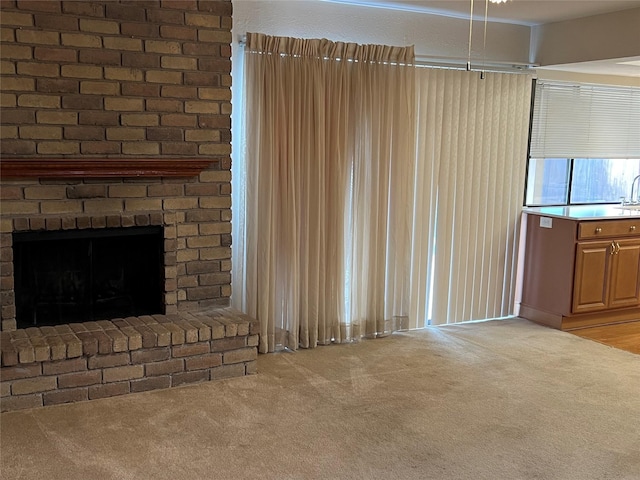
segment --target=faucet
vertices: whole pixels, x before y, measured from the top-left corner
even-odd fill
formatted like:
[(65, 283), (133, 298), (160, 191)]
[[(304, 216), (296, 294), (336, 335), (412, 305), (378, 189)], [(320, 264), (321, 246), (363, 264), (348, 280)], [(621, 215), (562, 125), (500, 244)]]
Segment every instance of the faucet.
[(640, 203), (640, 192), (636, 193), (636, 197), (634, 201), (634, 194), (636, 183), (636, 182), (640, 180), (640, 175), (638, 175), (633, 179), (631, 187), (631, 193), (629, 201), (631, 203)]

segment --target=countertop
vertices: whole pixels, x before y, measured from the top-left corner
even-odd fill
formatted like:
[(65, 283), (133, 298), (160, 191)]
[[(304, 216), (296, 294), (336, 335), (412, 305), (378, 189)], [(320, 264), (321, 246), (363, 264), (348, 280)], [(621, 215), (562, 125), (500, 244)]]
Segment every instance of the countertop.
[(552, 217), (579, 220), (625, 219), (630, 218), (640, 218), (640, 208), (634, 209), (622, 208), (617, 204), (609, 205), (595, 205), (573, 206), (527, 207), (523, 208), (523, 213)]

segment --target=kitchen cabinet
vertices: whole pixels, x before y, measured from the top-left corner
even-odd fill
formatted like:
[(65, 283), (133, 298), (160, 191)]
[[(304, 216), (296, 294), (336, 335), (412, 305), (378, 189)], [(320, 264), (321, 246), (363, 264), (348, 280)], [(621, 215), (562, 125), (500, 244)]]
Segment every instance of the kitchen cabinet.
[(527, 218), (527, 227), (520, 316), (541, 323), (565, 330), (589, 326), (626, 321), (640, 320), (640, 218), (596, 220), (583, 220), (567, 218), (553, 218), (529, 214)]
[(575, 274), (572, 313), (597, 311), (611, 308), (632, 307), (640, 304), (640, 272), (637, 267), (640, 262), (640, 240), (614, 240), (601, 242), (578, 242), (576, 250)]

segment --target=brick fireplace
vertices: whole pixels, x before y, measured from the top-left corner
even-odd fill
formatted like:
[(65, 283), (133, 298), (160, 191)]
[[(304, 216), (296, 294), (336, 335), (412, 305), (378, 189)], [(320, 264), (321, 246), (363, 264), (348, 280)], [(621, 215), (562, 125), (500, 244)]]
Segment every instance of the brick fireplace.
[[(254, 321), (229, 309), (231, 257), (230, 88), (231, 1), (224, 0), (56, 1), (2, 0), (1, 7), (2, 138), (1, 147), (0, 289), (2, 350), (2, 410), (88, 399), (209, 379), (255, 372), (257, 329)], [(163, 237), (162, 313), (51, 327), (17, 329), (13, 252), (14, 233), (97, 229), (159, 226)]]

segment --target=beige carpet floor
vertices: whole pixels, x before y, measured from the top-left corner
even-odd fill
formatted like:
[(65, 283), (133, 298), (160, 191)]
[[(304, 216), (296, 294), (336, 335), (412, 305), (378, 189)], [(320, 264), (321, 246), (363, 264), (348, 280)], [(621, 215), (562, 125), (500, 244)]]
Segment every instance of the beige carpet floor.
[(640, 356), (517, 319), (447, 326), (396, 334), (386, 338), (345, 345), (259, 356), (259, 375), (95, 401), (1, 414), (0, 419), (1, 478), (34, 480), (153, 479), (544, 479), (575, 480), (640, 478)]

